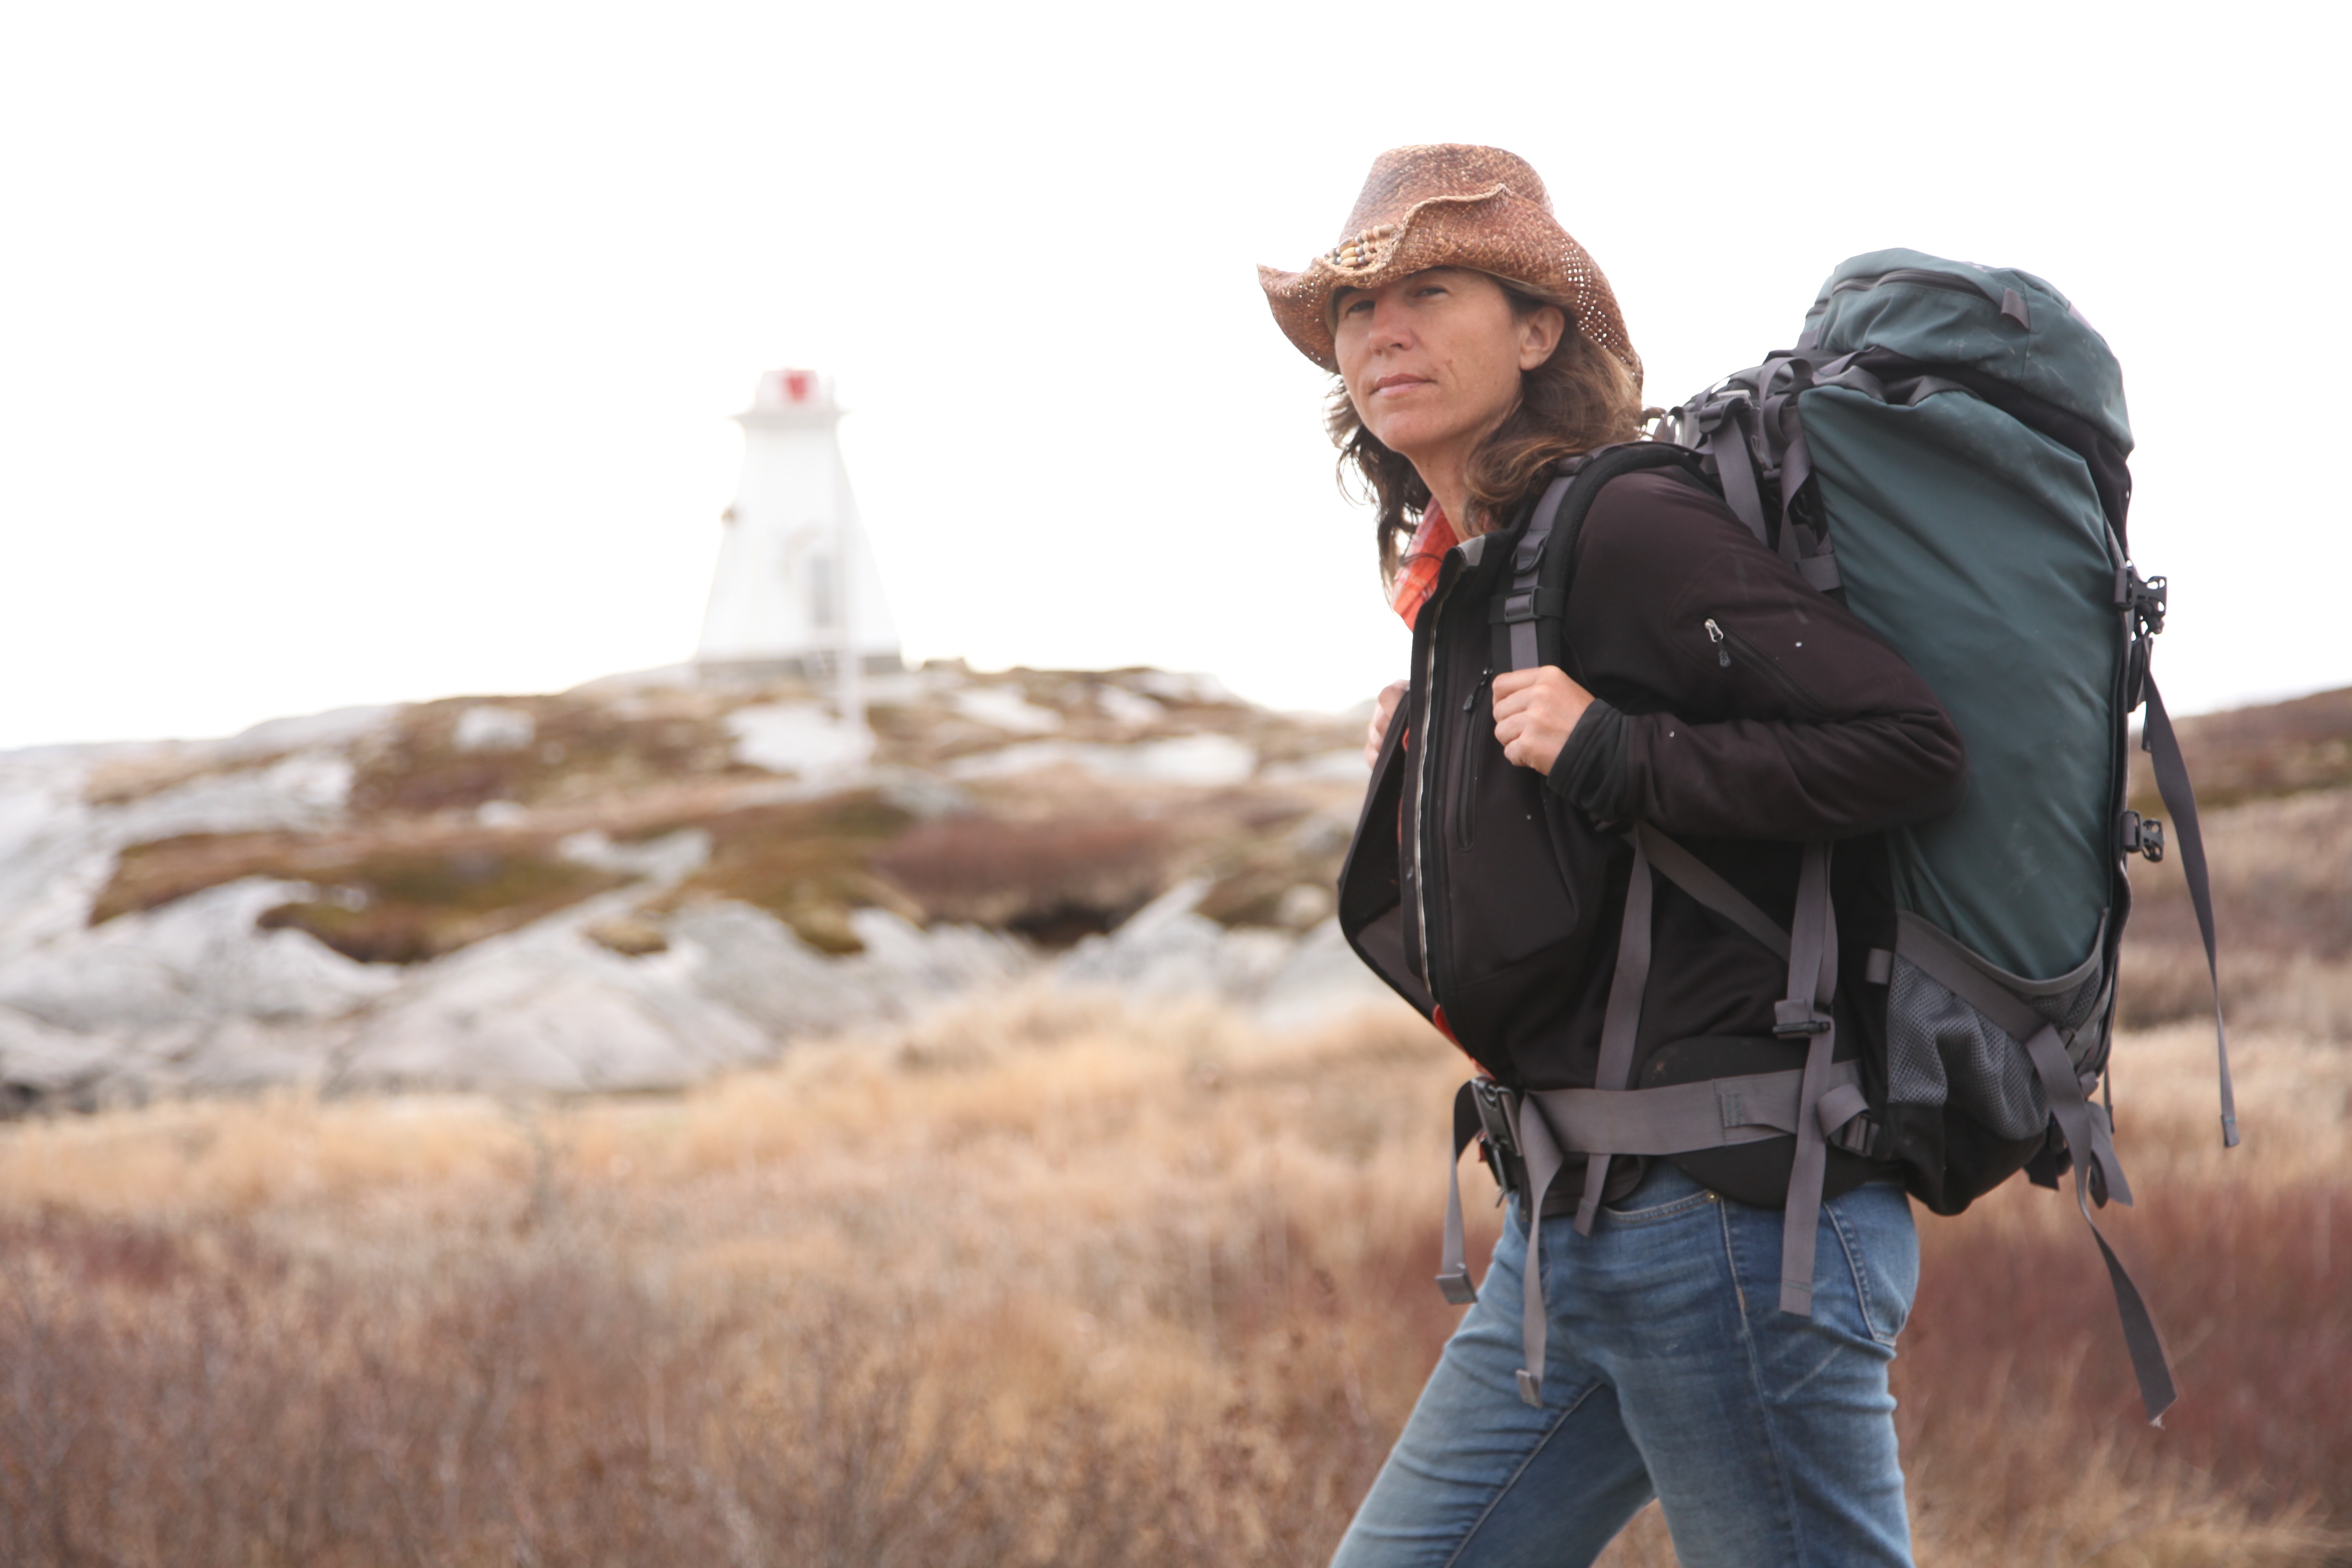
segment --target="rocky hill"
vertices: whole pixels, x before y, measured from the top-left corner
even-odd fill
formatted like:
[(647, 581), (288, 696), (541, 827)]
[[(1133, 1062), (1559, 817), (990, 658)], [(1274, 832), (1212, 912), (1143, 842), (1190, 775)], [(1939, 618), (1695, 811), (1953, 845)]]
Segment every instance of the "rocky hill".
[(1329, 929), (1330, 887), (1363, 786), (1357, 723), (1280, 716), (1237, 701), (1205, 680), (1156, 671), (972, 673), (955, 664), (871, 682), (872, 755), (804, 686), (700, 686), (670, 675), (616, 679), (558, 695), (457, 700), (272, 722), (225, 742), (49, 749), (0, 756), (0, 1084), (18, 1106), (294, 1082), (331, 1090), (415, 1084), (585, 1090), (671, 1087), (773, 1054), (793, 1039), (903, 1016), (940, 996), (1039, 972), (1070, 984), (1215, 994), (1277, 1022), (1380, 999)]
[[(618, 679), (557, 695), (465, 699), (269, 722), (228, 741), (48, 749), (0, 755), (0, 1105), (76, 1105), (289, 1083), (331, 1091), (415, 1085), (577, 1091), (673, 1088), (849, 1027), (906, 1018), (946, 996), (1037, 975), (1068, 986), (1214, 997), (1276, 1026), (1386, 1002), (1329, 924), (1332, 883), (1363, 789), (1360, 721), (1276, 715), (1236, 700), (1204, 680), (1150, 670), (977, 673), (942, 663), (872, 683), (873, 754), (805, 686), (698, 686), (672, 674)], [(2220, 907), (2225, 1000), (2238, 1020), (2352, 1038), (2352, 690), (2183, 721), (2183, 742), (2200, 790)], [(2128, 1024), (2192, 1017), (2208, 1008), (2202, 953), (2175, 858), (2137, 868), (2122, 1009)]]

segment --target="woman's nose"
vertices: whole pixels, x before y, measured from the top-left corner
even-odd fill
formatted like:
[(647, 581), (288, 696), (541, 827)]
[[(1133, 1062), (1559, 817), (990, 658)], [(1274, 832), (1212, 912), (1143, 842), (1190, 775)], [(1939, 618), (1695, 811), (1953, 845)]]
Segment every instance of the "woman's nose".
[(1392, 349), (1409, 346), (1412, 339), (1409, 313), (1398, 302), (1380, 301), (1375, 304), (1369, 341), (1374, 349)]

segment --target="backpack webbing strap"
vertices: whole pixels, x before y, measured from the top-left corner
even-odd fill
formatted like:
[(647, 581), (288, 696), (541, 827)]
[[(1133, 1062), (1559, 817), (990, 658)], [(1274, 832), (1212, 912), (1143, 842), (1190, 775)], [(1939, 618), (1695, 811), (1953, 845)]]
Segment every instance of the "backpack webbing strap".
[[(1514, 1109), (1513, 1121), (1526, 1168), (1528, 1198), (1527, 1206), (1528, 1245), (1522, 1280), (1523, 1352), (1525, 1365), (1516, 1373), (1517, 1388), (1524, 1404), (1540, 1408), (1540, 1387), (1545, 1366), (1548, 1318), (1544, 1305), (1540, 1258), (1541, 1222), (1549, 1187), (1566, 1159), (1543, 1116), (1527, 1116), (1523, 1098)], [(1588, 1193), (1597, 1188), (1595, 1165), (1589, 1161), (1585, 1173)]]
[[(1615, 969), (1605, 1006), (1595, 1079), (1596, 1089), (1622, 1091), (1630, 1087), (1641, 1011), (1652, 959), (1654, 884), (1646, 846), (1636, 833)], [(1602, 1152), (1589, 1160), (1574, 1227), (1579, 1235), (1590, 1235), (1608, 1178), (1612, 1156)]]
[(1788, 998), (1776, 1006), (1776, 1035), (1810, 1035), (1796, 1130), (1796, 1148), (1784, 1213), (1780, 1310), (1801, 1316), (1811, 1316), (1816, 1235), (1826, 1169), (1827, 1142), (1819, 1114), (1827, 1095), (1834, 1041), (1832, 1005), (1837, 976), (1836, 926), (1830, 885), (1830, 846), (1807, 844), (1801, 867), (1791, 938)]
[(2149, 1419), (2157, 1423), (2177, 1396), (2167, 1359), (2147, 1303), (2091, 1213), (2091, 1184), (2095, 1173), (2105, 1194), (2128, 1207), (2133, 1199), (2112, 1142), (2112, 1123), (2105, 1110), (2092, 1103), (2054, 1026), (1964, 959), (1964, 950), (1923, 925), (1906, 922), (1896, 949), (1899, 955), (2022, 1043), (2072, 1157), (2078, 1206), (2099, 1247), (2109, 1275), (2128, 1352)]
[[(1514, 670), (1533, 668), (1542, 662), (1538, 647), (1537, 617), (1546, 606), (1538, 605), (1541, 563), (1575, 478), (1573, 474), (1561, 474), (1549, 481), (1514, 549), (1511, 583), (1501, 601), (1502, 617), (1507, 627), (1509, 668)], [(1562, 611), (1558, 607), (1549, 607), (1555, 616)]]
[(1454, 1100), (1452, 1157), (1449, 1163), (1449, 1188), (1440, 1272), (1436, 1280), (1445, 1300), (1452, 1305), (1467, 1305), (1476, 1300), (1476, 1290), (1469, 1277), (1466, 1264), (1464, 1219), (1458, 1167), (1463, 1153), (1479, 1135), (1481, 1123), (1471, 1081), (1461, 1084)]
[[(1572, 1089), (1528, 1091), (1524, 1098), (1536, 1103), (1557, 1141), (1569, 1150), (1590, 1153), (1669, 1154), (1734, 1146), (1796, 1133), (1803, 1100), (1803, 1069), (1791, 1069), (1629, 1090)], [(1833, 1063), (1828, 1078), (1833, 1092), (1821, 1097), (1825, 1103), (1861, 1081), (1858, 1062)], [(1816, 1119), (1826, 1127), (1831, 1111), (1825, 1109)]]
[[(1782, 1138), (1799, 1131), (1808, 1099), (1805, 1070), (1790, 1069), (1642, 1089), (1576, 1089), (1507, 1091), (1509, 1138), (1527, 1161), (1531, 1222), (1528, 1270), (1523, 1279), (1523, 1355), (1518, 1384), (1522, 1398), (1538, 1405), (1548, 1325), (1538, 1269), (1540, 1221), (1545, 1194), (1569, 1152), (1605, 1154), (1672, 1154)], [(1465, 1306), (1478, 1299), (1466, 1267), (1458, 1163), (1483, 1125), (1471, 1082), (1457, 1090), (1440, 1285), (1448, 1302)], [(1826, 1134), (1863, 1109), (1859, 1063), (1832, 1063), (1812, 1119)]]
[(2234, 1147), (2240, 1142), (2218, 980), (2217, 947), (2209, 871), (2200, 833), (2194, 795), (2179, 743), (2151, 672), (2145, 677), (2145, 707), (2142, 745), (2149, 754), (2161, 798), (2172, 815), (2176, 839), (2208, 961), (2216, 1028), (2221, 1111), (2224, 1147)]
[(1712, 868), (1679, 843), (1645, 824), (1637, 824), (1633, 831), (1653, 867), (1701, 905), (1726, 919), (1784, 961), (1790, 956), (1790, 934)]
[(1726, 502), (1760, 543), (1769, 542), (1762, 499), (1746, 427), (1747, 404), (1736, 401), (1723, 409), (1718, 425), (1706, 435), (1705, 449), (1715, 457)]
[[(2093, 1217), (2089, 1194), (2089, 1171), (2094, 1163), (2114, 1170), (2111, 1129), (2105, 1111), (2091, 1103), (2075, 1076), (2054, 1027), (2045, 1023), (2025, 1043), (2051, 1107), (2072, 1150), (2091, 1152), (2088, 1159), (2078, 1152), (2073, 1163), (2077, 1205), (2101, 1252), (2116, 1300), (2128, 1353), (2149, 1422), (2157, 1426), (2178, 1394), (2147, 1303)], [(2116, 1192), (2117, 1200), (2128, 1204), (2128, 1193)]]
[(1675, 445), (1654, 442), (1627, 442), (1607, 447), (1570, 460), (1549, 480), (1514, 542), (1508, 581), (1490, 603), (1488, 618), (1493, 630), (1492, 656), (1495, 669), (1522, 670), (1567, 662), (1562, 627), (1572, 578), (1572, 559), (1584, 517), (1602, 489), (1615, 479), (1636, 472), (1675, 469), (1695, 474), (1696, 456)]

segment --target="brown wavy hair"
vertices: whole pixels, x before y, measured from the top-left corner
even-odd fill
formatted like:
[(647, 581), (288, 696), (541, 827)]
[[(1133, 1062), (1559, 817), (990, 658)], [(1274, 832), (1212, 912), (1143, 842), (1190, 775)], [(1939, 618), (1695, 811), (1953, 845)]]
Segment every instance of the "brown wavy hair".
[[(1452, 520), (1465, 535), (1484, 531), (1477, 514), (1490, 521), (1507, 520), (1562, 458), (1639, 437), (1644, 413), (1639, 385), (1622, 363), (1579, 331), (1566, 308), (1497, 277), (1516, 318), (1523, 319), (1550, 305), (1567, 317), (1562, 341), (1545, 363), (1522, 375), (1520, 402), (1473, 455), (1467, 473), (1473, 520)], [(1376, 538), (1383, 580), (1393, 579), (1405, 544), (1433, 498), (1411, 461), (1379, 441), (1362, 423), (1342, 380), (1335, 380), (1326, 405), (1326, 427), (1339, 451), (1339, 478), (1343, 493), (1376, 505)]]

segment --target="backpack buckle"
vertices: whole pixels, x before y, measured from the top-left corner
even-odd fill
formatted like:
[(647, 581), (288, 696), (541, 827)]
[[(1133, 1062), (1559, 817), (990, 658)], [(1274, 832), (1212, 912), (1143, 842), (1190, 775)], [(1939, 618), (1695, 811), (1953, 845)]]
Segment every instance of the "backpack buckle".
[(1526, 1168), (1517, 1133), (1515, 1115), (1519, 1097), (1516, 1091), (1492, 1079), (1481, 1077), (1471, 1079), (1470, 1086), (1481, 1129), (1481, 1154), (1499, 1185), (1530, 1202)]
[(2143, 818), (2136, 811), (2125, 810), (2119, 825), (2118, 849), (2124, 856), (2137, 852), (2152, 863), (2162, 862), (2165, 852), (2165, 836), (2163, 821), (2154, 818)]
[(2120, 574), (2117, 584), (2117, 604), (2130, 612), (2137, 635), (2143, 637), (2161, 633), (2165, 625), (2168, 594), (2168, 578), (2162, 574), (2142, 580), (2134, 565), (2126, 563)]
[(1775, 1003), (1775, 1023), (1773, 1032), (1779, 1037), (1808, 1037), (1827, 1032), (1832, 1026), (1832, 1018), (1809, 1003), (1783, 999)]

